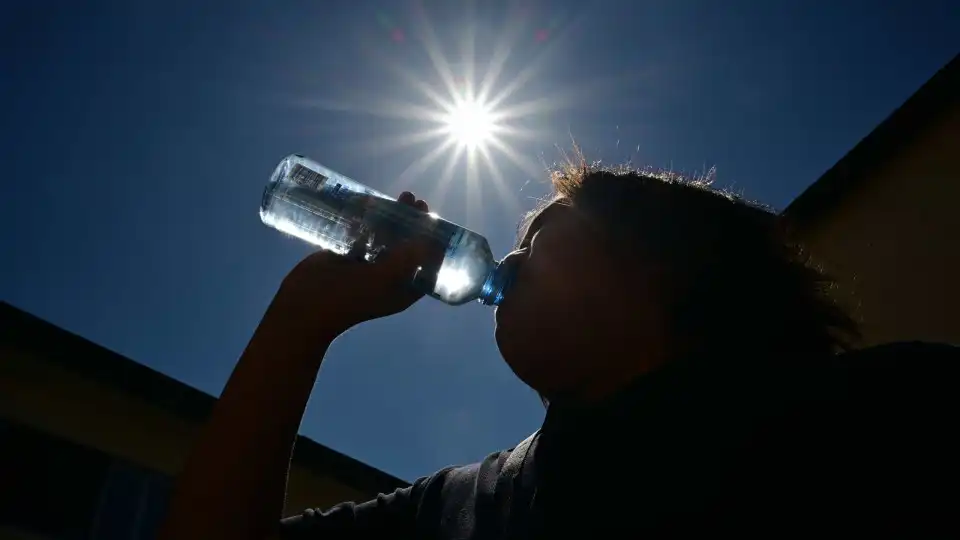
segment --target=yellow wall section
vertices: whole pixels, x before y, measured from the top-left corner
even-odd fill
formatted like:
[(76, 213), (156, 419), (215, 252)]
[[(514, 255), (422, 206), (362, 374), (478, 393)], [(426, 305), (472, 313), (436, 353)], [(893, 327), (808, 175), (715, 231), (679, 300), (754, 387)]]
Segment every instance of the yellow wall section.
[[(81, 378), (64, 368), (30, 353), (5, 348), (0, 351), (0, 416), (93, 448), (145, 467), (173, 476), (179, 470), (199, 429), (198, 425), (191, 424), (119, 390), (95, 381)], [(362, 493), (315, 471), (296, 466), (291, 470), (287, 503), (288, 513), (298, 512), (308, 507), (327, 507), (346, 500), (365, 500), (375, 495)]]
[(960, 344), (960, 239), (960, 174), (956, 165), (960, 152), (960, 105), (944, 111), (936, 123), (910, 144), (884, 159), (849, 197), (840, 201), (830, 213), (803, 232), (810, 251), (840, 283), (845, 291), (838, 296), (862, 321), (865, 345), (901, 340), (917, 339)]

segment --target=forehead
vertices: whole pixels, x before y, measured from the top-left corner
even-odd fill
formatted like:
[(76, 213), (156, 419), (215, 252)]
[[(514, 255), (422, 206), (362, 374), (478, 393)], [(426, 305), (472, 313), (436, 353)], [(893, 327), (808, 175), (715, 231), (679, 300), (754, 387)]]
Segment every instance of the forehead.
[(550, 221), (552, 216), (554, 217), (563, 212), (563, 206), (569, 205), (565, 200), (556, 200), (532, 212), (525, 217), (521, 222), (518, 231), (518, 243), (524, 243), (530, 241), (533, 236), (541, 229), (546, 222)]
[(575, 235), (579, 232), (589, 236), (591, 225), (588, 219), (579, 210), (564, 199), (559, 199), (545, 206), (526, 219), (520, 228), (518, 242), (522, 244), (529, 242), (538, 232), (545, 228), (569, 235)]

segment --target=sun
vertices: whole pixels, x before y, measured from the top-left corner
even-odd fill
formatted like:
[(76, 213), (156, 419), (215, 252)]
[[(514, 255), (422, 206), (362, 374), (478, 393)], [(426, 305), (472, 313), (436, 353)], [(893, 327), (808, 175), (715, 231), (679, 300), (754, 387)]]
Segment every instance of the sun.
[(463, 148), (470, 150), (482, 149), (487, 143), (491, 142), (497, 130), (495, 116), (489, 106), (477, 100), (469, 99), (459, 99), (453, 106), (448, 109), (443, 119), (445, 130), (450, 140)]
[(427, 192), (422, 185), (415, 187), (431, 205), (442, 209), (448, 191), (461, 192), (466, 199), (467, 221), (482, 223), (483, 193), (491, 188), (509, 213), (522, 213), (519, 194), (532, 178), (541, 178), (547, 165), (520, 151), (552, 140), (553, 113), (572, 106), (587, 89), (568, 87), (563, 93), (529, 96), (531, 84), (550, 66), (559, 38), (547, 44), (538, 32), (534, 38), (538, 49), (532, 57), (522, 44), (524, 21), (508, 24), (501, 36), (483, 40), (490, 43), (477, 49), (477, 37), (482, 34), (478, 27), (467, 21), (453, 39), (441, 41), (426, 11), (417, 10), (408, 32), (395, 35), (416, 37), (433, 69), (415, 69), (409, 48), (365, 49), (390, 84), (374, 86), (369, 96), (353, 90), (342, 97), (323, 96), (304, 100), (305, 105), (338, 114), (367, 114), (397, 122), (383, 125), (393, 132), (371, 137), (352, 146), (365, 157), (380, 155), (420, 153), (381, 190), (391, 193), (405, 191), (419, 181), (432, 184)]

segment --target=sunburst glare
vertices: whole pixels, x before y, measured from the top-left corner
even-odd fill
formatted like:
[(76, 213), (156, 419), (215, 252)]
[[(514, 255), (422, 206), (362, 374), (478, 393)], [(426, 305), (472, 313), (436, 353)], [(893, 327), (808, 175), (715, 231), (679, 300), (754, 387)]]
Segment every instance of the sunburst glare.
[(446, 131), (452, 141), (467, 149), (472, 151), (485, 144), (494, 136), (497, 129), (495, 121), (495, 116), (486, 104), (482, 103), (475, 99), (461, 98), (445, 113), (444, 120)]
[[(562, 98), (540, 96), (536, 99), (522, 100), (518, 92), (543, 71), (559, 40), (539, 29), (525, 16), (509, 17), (501, 35), (485, 42), (494, 46), (478, 59), (476, 44), (477, 29), (469, 22), (457, 32), (460, 36), (454, 63), (450, 61), (449, 47), (443, 46), (425, 12), (421, 10), (412, 17), (413, 27), (401, 29), (393, 24), (393, 18), (380, 18), (391, 23), (384, 26), (394, 46), (388, 49), (364, 47), (385, 74), (395, 77), (418, 96), (415, 103), (398, 97), (404, 94), (385, 92), (380, 85), (376, 94), (363, 98), (355, 94), (344, 100), (317, 99), (314, 103), (325, 109), (361, 112), (404, 122), (403, 132), (369, 138), (354, 145), (354, 150), (366, 154), (394, 152), (413, 147), (423, 147), (425, 151), (406, 166), (387, 190), (417, 189), (433, 206), (442, 208), (444, 196), (453, 186), (467, 198), (468, 216), (482, 205), (482, 190), (488, 186), (511, 212), (520, 210), (519, 190), (529, 178), (542, 176), (544, 167), (533, 158), (535, 152), (517, 146), (522, 142), (543, 142), (552, 135), (546, 130), (548, 115), (569, 104)], [(395, 54), (398, 45), (421, 46), (433, 67), (433, 73), (424, 73)], [(525, 63), (502, 81), (509, 58), (523, 46), (536, 48), (532, 56), (524, 50)], [(522, 172), (503, 174), (506, 164)], [(416, 50), (409, 49), (399, 54), (415, 56)], [(429, 189), (417, 186), (428, 177)], [(487, 69), (476, 69), (485, 64)]]

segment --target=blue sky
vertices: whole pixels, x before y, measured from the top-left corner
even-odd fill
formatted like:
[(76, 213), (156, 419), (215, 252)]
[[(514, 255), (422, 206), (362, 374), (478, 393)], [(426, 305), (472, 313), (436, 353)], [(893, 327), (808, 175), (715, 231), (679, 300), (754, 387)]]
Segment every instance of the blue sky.
[[(695, 174), (715, 165), (718, 183), (781, 209), (960, 50), (960, 4), (951, 0), (798, 2), (682, 0), (515, 1), (235, 1), (229, 2), (12, 0), (0, 7), (3, 196), (1, 222), (0, 298), (204, 391), (217, 394), (285, 272), (310, 248), (263, 226), (256, 215), (262, 188), (276, 161), (298, 151), (375, 188), (392, 192), (408, 188), (429, 199), (435, 211), (488, 236), (496, 253), (503, 255), (512, 243), (518, 213), (545, 192), (540, 163), (557, 161), (573, 135), (593, 160), (633, 162)], [(499, 357), (492, 336), (492, 311), (477, 304), (453, 308), (426, 299), (401, 316), (368, 324), (341, 337), (329, 351), (301, 431), (327, 445), (408, 480), (448, 464), (470, 462), (521, 439), (537, 427), (544, 413), (535, 395), (514, 379)], [(465, 158), (454, 162), (445, 189), (438, 188), (449, 153), (425, 169), (414, 164), (438, 145), (436, 140), (400, 145), (429, 126), (422, 117), (396, 114), (414, 105), (436, 109), (419, 85), (446, 92), (428, 49), (440, 54), (458, 84), (479, 84), (492, 59), (509, 51), (491, 93), (514, 87), (501, 106), (518, 113), (503, 121), (526, 135), (502, 137), (514, 157), (492, 150), (492, 161), (503, 177), (500, 191), (487, 165), (470, 175)]]

